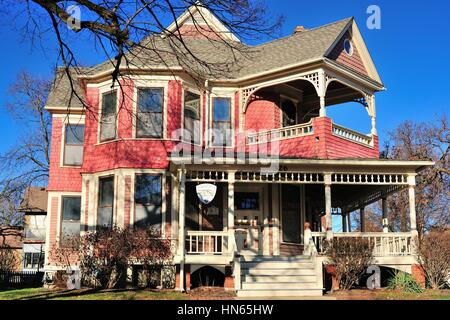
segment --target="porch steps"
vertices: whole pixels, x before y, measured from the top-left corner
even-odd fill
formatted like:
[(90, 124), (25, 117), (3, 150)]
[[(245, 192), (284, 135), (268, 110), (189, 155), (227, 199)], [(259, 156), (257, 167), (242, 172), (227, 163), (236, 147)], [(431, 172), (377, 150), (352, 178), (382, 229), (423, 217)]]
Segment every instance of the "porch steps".
[(253, 256), (245, 256), (241, 258), (241, 288), (237, 292), (238, 297), (298, 297), (321, 296), (323, 291), (322, 276), (322, 269), (318, 270), (311, 257), (307, 256), (283, 257)]

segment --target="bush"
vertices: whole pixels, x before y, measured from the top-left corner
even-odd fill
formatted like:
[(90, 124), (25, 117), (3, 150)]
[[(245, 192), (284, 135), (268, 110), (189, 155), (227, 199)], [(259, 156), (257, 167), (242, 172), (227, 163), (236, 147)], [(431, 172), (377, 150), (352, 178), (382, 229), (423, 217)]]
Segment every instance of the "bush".
[(417, 249), (418, 260), (424, 270), (427, 282), (433, 289), (441, 289), (446, 286), (446, 282), (448, 281), (450, 273), (450, 232), (448, 231), (442, 232), (434, 231), (425, 235), (417, 245), (418, 251)]
[(411, 275), (408, 274), (397, 270), (393, 272), (392, 277), (388, 280), (388, 284), (387, 288), (391, 290), (401, 290), (404, 292), (419, 293), (423, 292), (420, 286), (414, 279)]
[(368, 240), (363, 238), (352, 237), (338, 238), (336, 237), (329, 241), (326, 241), (324, 247), (325, 253), (328, 257), (329, 261), (334, 267), (335, 276), (341, 290), (347, 290), (352, 288), (358, 281), (372, 262), (373, 256), (373, 244), (370, 244)]
[(104, 229), (88, 233), (80, 238), (70, 240), (66, 239), (63, 245), (56, 245), (51, 252), (52, 259), (57, 264), (65, 268), (70, 271), (70, 266), (76, 263), (80, 268), (82, 279), (82, 284), (89, 287), (110, 288), (115, 288), (125, 283), (127, 268), (132, 265), (140, 264), (144, 270), (153, 270), (166, 265), (171, 258), (171, 251), (170, 240), (161, 239), (160, 234), (152, 228), (148, 229), (131, 228), (123, 229), (115, 227), (110, 229)]

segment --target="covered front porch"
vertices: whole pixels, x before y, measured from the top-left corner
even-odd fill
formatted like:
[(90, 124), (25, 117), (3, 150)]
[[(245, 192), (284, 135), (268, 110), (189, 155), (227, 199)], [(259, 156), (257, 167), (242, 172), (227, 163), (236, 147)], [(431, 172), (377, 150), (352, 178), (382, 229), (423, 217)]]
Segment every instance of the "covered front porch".
[[(304, 225), (308, 222), (312, 231), (311, 239), (319, 256), (323, 253), (322, 241), (336, 237), (363, 237), (374, 243), (374, 255), (378, 264), (412, 264), (413, 239), (417, 235), (414, 186), (417, 172), (432, 163), (421, 161), (353, 160), (280, 159), (280, 170), (274, 174), (265, 173), (258, 164), (230, 164), (230, 160), (206, 166), (202, 164), (189, 164), (186, 158), (180, 164), (171, 166), (174, 182), (173, 193), (173, 227), (178, 233), (178, 247), (175, 260), (183, 274), (183, 265), (219, 265), (230, 266), (237, 257), (296, 257), (306, 254), (305, 246), (310, 244), (310, 239), (305, 240)], [(403, 188), (409, 188), (409, 231), (400, 233), (390, 232), (388, 226), (387, 197)], [(365, 207), (381, 199), (383, 232), (366, 232)], [(195, 186), (202, 183), (211, 183), (217, 185), (217, 192), (213, 201), (207, 206), (200, 204), (195, 191)], [(359, 211), (360, 217), (355, 230), (351, 230), (350, 212)], [(333, 230), (333, 220), (339, 218), (342, 222), (342, 231)]]

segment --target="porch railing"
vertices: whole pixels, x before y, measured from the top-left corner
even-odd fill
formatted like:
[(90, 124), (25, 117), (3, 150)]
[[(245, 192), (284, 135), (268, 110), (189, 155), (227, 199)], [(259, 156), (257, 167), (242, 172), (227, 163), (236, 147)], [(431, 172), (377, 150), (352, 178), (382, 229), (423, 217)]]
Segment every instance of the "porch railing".
[[(334, 233), (333, 237), (337, 238), (354, 237), (359, 237), (368, 239), (369, 243), (373, 243), (374, 247), (374, 256), (402, 256), (411, 255), (413, 243), (411, 233), (406, 232), (402, 233), (385, 233), (379, 232), (367, 233), (356, 232), (352, 233)], [(312, 232), (312, 237), (315, 245), (319, 253), (324, 253), (324, 243), (326, 236), (326, 232)]]
[(186, 254), (221, 254), (226, 252), (227, 243), (228, 239), (228, 233), (221, 231), (187, 231), (186, 248)]
[(348, 140), (358, 143), (370, 146), (372, 146), (372, 137), (358, 132), (344, 127), (333, 123), (332, 128), (332, 133), (335, 135)]
[(248, 135), (247, 139), (247, 143), (250, 144), (266, 143), (268, 142), (299, 137), (309, 135), (314, 133), (313, 124), (312, 126), (312, 121), (308, 122), (309, 123), (302, 124), (264, 131)]

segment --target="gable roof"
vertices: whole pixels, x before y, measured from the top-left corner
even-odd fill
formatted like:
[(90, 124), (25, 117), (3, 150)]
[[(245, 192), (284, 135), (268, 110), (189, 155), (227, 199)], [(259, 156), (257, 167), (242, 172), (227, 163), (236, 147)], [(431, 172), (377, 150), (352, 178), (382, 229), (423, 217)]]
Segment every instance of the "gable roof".
[[(225, 40), (194, 37), (186, 37), (181, 40), (170, 35), (151, 35), (146, 38), (137, 46), (125, 54), (121, 67), (132, 69), (161, 70), (183, 70), (209, 80), (232, 80), (236, 81), (255, 76), (261, 73), (269, 73), (314, 61), (327, 60), (330, 53), (346, 33), (350, 31), (369, 75), (360, 74), (360, 76), (368, 78), (381, 84), (381, 80), (377, 72), (354, 19), (350, 17), (333, 23), (296, 33), (288, 36), (255, 46), (251, 46), (238, 42), (232, 37)], [(62, 107), (66, 106), (71, 88), (65, 73), (61, 73), (58, 85), (53, 87), (46, 105)], [(106, 61), (90, 68), (83, 68), (79, 70), (79, 78), (93, 77), (113, 71), (113, 65), (111, 61)], [(167, 28), (172, 31), (178, 26), (188, 23), (192, 13), (186, 12)], [(80, 103), (77, 98), (72, 98), (72, 102), (77, 108)], [(211, 13), (209, 18), (218, 20)], [(73, 89), (81, 90), (81, 86)], [(194, 54), (198, 59), (192, 58)], [(231, 38), (233, 43), (229, 45)]]
[(41, 187), (31, 186), (26, 189), (18, 210), (19, 212), (32, 213), (47, 213), (47, 204), (48, 196), (47, 191), (45, 187)]

